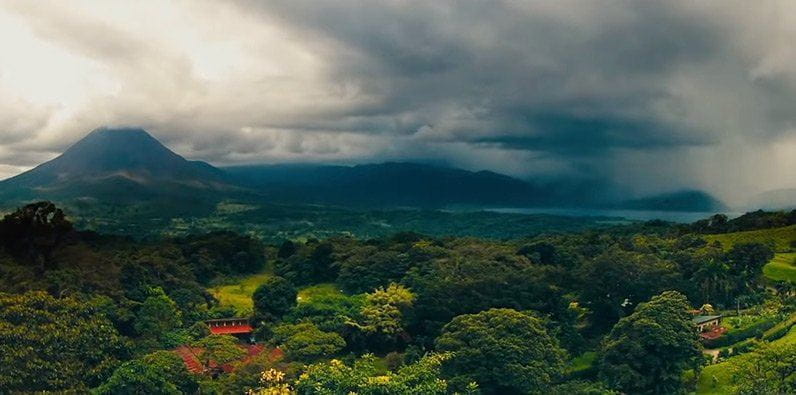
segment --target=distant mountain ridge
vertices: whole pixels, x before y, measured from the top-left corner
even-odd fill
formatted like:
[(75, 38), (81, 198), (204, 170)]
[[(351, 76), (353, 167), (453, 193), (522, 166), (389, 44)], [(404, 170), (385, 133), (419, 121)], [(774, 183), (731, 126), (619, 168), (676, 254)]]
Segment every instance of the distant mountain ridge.
[(705, 192), (696, 190), (683, 190), (679, 191), (666, 193), (635, 199), (626, 200), (618, 203), (617, 207), (622, 209), (664, 211), (688, 211), (701, 212), (722, 211), (728, 209), (722, 202)]
[(545, 182), (526, 181), (490, 171), (472, 171), (433, 165), (394, 162), (348, 166), (310, 165), (261, 165), (218, 168), (202, 161), (190, 161), (171, 151), (143, 129), (135, 128), (110, 129), (101, 128), (91, 132), (56, 158), (19, 175), (0, 182), (0, 197), (6, 201), (42, 199), (86, 199), (112, 203), (149, 201), (159, 204), (167, 203), (185, 208), (202, 201), (206, 208), (223, 199), (241, 199), (259, 202), (294, 204), (318, 204), (365, 208), (415, 207), (428, 208), (467, 207), (596, 207), (653, 210), (712, 211), (724, 206), (714, 198), (701, 191), (686, 191), (620, 202), (600, 200), (601, 185), (575, 180), (564, 180)]
[(544, 199), (540, 198), (541, 188), (509, 176), (487, 171), (473, 172), (459, 169), (413, 163), (387, 162), (388, 163), (345, 166), (286, 165), (229, 167), (223, 169), (239, 184), (265, 193), (277, 200), (346, 205), (369, 206), (408, 206), (441, 207), (449, 205), (506, 205), (544, 203)]
[(204, 162), (189, 161), (171, 151), (142, 129), (134, 128), (113, 129), (101, 128), (93, 131), (70, 147), (61, 155), (24, 173), (0, 182), (0, 192), (4, 195), (29, 196), (108, 197), (112, 196), (135, 198), (191, 193), (187, 190), (221, 191), (233, 188), (224, 172)]

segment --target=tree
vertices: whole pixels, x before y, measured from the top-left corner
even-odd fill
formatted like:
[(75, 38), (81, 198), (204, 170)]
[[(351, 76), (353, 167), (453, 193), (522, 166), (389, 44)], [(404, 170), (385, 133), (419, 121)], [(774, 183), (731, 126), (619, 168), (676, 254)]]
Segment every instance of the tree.
[(796, 342), (777, 346), (770, 344), (762, 343), (752, 353), (739, 357), (734, 372), (733, 380), (741, 394), (787, 394), (796, 393)]
[(332, 332), (324, 332), (314, 325), (310, 323), (302, 323), (294, 325), (280, 325), (274, 329), (274, 335), (272, 342), (283, 349), (288, 357), (294, 360), (303, 361), (312, 361), (323, 357), (327, 357), (338, 352), (346, 346), (344, 339), (336, 333)]
[(94, 391), (98, 394), (186, 394), (195, 393), (198, 387), (195, 377), (187, 370), (181, 358), (169, 351), (159, 351), (137, 359), (126, 362), (116, 369), (108, 381)]
[(0, 393), (14, 392), (80, 390), (98, 385), (110, 375), (121, 359), (127, 357), (127, 350), (112, 323), (91, 304), (71, 298), (56, 299), (43, 292), (31, 292), (20, 295), (0, 294)]
[(211, 365), (220, 366), (238, 360), (245, 356), (246, 352), (239, 346), (239, 342), (235, 337), (227, 335), (210, 335), (199, 340), (193, 343), (193, 346), (202, 349), (200, 357), (206, 369), (213, 366)]
[(155, 288), (150, 291), (151, 295), (145, 299), (138, 312), (135, 324), (135, 329), (143, 338), (154, 341), (159, 341), (163, 338), (165, 334), (177, 328), (181, 325), (181, 314), (175, 302), (165, 294), (161, 288)]
[(581, 296), (584, 306), (593, 311), (592, 322), (594, 331), (601, 334), (606, 332), (624, 315), (632, 311), (632, 307), (667, 289), (672, 289), (680, 280), (676, 266), (671, 262), (661, 259), (655, 255), (646, 253), (641, 254), (613, 247), (583, 264), (578, 273), (582, 286)]
[[(442, 395), (448, 393), (448, 383), (440, 377), (440, 365), (451, 356), (444, 354), (432, 354), (424, 357), (416, 363), (404, 366), (394, 373), (390, 372), (380, 375), (377, 372), (374, 355), (367, 354), (355, 362), (353, 366), (349, 366), (338, 360), (320, 363), (309, 366), (306, 371), (295, 383), (295, 390), (301, 394), (375, 394), (392, 395), (415, 394)], [(466, 387), (464, 393), (475, 393), (477, 387), (471, 384)]]
[(270, 322), (278, 321), (282, 316), (290, 311), (297, 303), (297, 291), (294, 285), (282, 277), (274, 276), (266, 279), (255, 291), (252, 296), (255, 314), (259, 319)]
[(681, 392), (682, 388), (682, 374), (685, 369), (697, 367), (702, 360), (701, 349), (697, 334), (691, 323), (690, 306), (685, 296), (675, 291), (666, 291), (647, 302), (639, 304), (632, 314), (621, 319), (614, 327), (602, 345), (600, 368), (600, 375), (610, 387), (629, 393), (665, 394)]
[(43, 201), (27, 205), (4, 217), (0, 222), (0, 243), (11, 255), (36, 268), (41, 271), (52, 267), (51, 256), (55, 249), (69, 239), (69, 235), (74, 235), (72, 225), (65, 217), (63, 211), (50, 202)]
[(340, 271), (338, 281), (345, 291), (353, 293), (369, 292), (376, 288), (385, 286), (402, 278), (412, 263), (407, 254), (391, 250), (382, 250), (375, 247), (364, 247), (353, 256), (343, 262)]
[(438, 335), (443, 326), (459, 315), (476, 313), (492, 308), (509, 308), (517, 310), (533, 310), (550, 315), (562, 321), (566, 318), (568, 302), (564, 299), (561, 289), (553, 285), (547, 274), (548, 267), (532, 265), (526, 258), (518, 256), (510, 252), (504, 256), (478, 256), (476, 252), (466, 251), (468, 255), (436, 260), (423, 268), (410, 271), (406, 282), (417, 296), (414, 304), (410, 328), (411, 333), (424, 333), (432, 339)]
[(407, 335), (404, 326), (404, 316), (412, 306), (415, 296), (409, 289), (394, 283), (385, 288), (379, 288), (366, 295), (366, 302), (361, 311), (361, 322), (356, 324), (359, 329), (366, 333), (377, 335), (379, 343), (389, 344), (395, 341), (400, 335)]
[(565, 353), (560, 347), (557, 340), (548, 334), (542, 321), (534, 316), (511, 309), (491, 309), (475, 314), (464, 315), (456, 317), (444, 327), (442, 333), (436, 340), (437, 350), (444, 352), (452, 352), (453, 356), (443, 364), (443, 373), (450, 378), (453, 387), (462, 391), (469, 382), (476, 382), (483, 392), (492, 394), (515, 393), (543, 393), (549, 390), (551, 384), (563, 374)]
[(734, 245), (726, 255), (726, 260), (728, 261), (730, 272), (734, 277), (736, 281), (736, 295), (751, 292), (756, 279), (762, 272), (762, 268), (773, 258), (774, 254), (773, 249), (766, 245), (759, 243), (740, 243)]
[(308, 322), (315, 324), (320, 330), (331, 332), (336, 332), (343, 335), (349, 327), (348, 323), (352, 321), (358, 321), (359, 317), (360, 311), (366, 303), (364, 295), (358, 295), (350, 296), (336, 293), (332, 294), (324, 294), (314, 296), (308, 300), (303, 300), (288, 314), (284, 318), (285, 321), (293, 323)]

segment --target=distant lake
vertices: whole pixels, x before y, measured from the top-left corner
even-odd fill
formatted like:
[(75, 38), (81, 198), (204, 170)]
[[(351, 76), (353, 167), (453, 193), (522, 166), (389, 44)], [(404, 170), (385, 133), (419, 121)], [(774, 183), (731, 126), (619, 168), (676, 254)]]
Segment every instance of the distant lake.
[[(717, 213), (715, 212), (694, 212), (672, 211), (630, 210), (597, 209), (577, 208), (492, 208), (485, 210), (495, 212), (521, 214), (545, 214), (567, 216), (612, 217), (620, 217), (629, 220), (634, 220), (645, 221), (657, 219), (673, 222), (682, 223), (691, 223), (701, 219), (705, 219)], [(728, 212), (724, 212), (729, 218), (733, 218), (742, 215), (742, 213)]]

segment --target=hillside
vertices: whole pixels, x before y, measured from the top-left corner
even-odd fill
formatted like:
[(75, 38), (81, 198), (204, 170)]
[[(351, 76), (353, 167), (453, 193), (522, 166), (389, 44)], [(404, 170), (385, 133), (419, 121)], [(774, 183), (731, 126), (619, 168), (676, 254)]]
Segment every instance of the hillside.
[(773, 243), (776, 252), (787, 252), (794, 249), (793, 242), (796, 242), (796, 225), (793, 225), (785, 227), (739, 232), (709, 235), (702, 236), (710, 242), (714, 241), (718, 241), (722, 243), (725, 249), (731, 248), (734, 244), (741, 243)]
[(387, 206), (442, 207), (451, 205), (498, 206), (523, 206), (539, 204), (546, 205), (551, 203), (552, 192), (515, 178), (488, 171), (473, 172), (459, 169), (412, 163), (383, 163), (351, 166), (284, 165), (231, 167), (223, 169), (239, 184), (266, 194), (274, 201), (316, 203), (353, 206), (383, 207)]
[(763, 268), (763, 272), (766, 278), (777, 281), (788, 281), (796, 283), (796, 253), (792, 252), (796, 250), (796, 225), (792, 225), (786, 227), (720, 234), (702, 236), (709, 242), (717, 241), (721, 242), (724, 248), (728, 250), (734, 245), (740, 243), (771, 243), (774, 247), (776, 253), (773, 259)]
[(150, 200), (161, 197), (190, 198), (194, 200), (205, 195), (230, 192), (236, 189), (226, 178), (225, 173), (206, 163), (187, 160), (168, 149), (144, 130), (132, 128), (118, 129), (101, 128), (93, 131), (70, 147), (61, 155), (30, 170), (0, 183), (0, 196), (9, 199), (94, 199), (106, 203), (113, 202)]
[(679, 211), (706, 212), (713, 212), (726, 210), (726, 206), (719, 200), (704, 191), (692, 190), (686, 190), (660, 194), (621, 202), (616, 205), (619, 208), (635, 210)]

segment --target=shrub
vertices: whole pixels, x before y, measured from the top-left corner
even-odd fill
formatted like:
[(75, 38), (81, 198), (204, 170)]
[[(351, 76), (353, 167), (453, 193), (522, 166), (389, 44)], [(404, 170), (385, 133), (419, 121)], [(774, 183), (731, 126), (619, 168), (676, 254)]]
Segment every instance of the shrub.
[(770, 317), (762, 320), (747, 327), (736, 330), (732, 330), (723, 336), (716, 339), (705, 340), (703, 344), (707, 348), (719, 348), (728, 346), (753, 337), (757, 338), (761, 338), (766, 331), (776, 325), (777, 321), (777, 317)]

